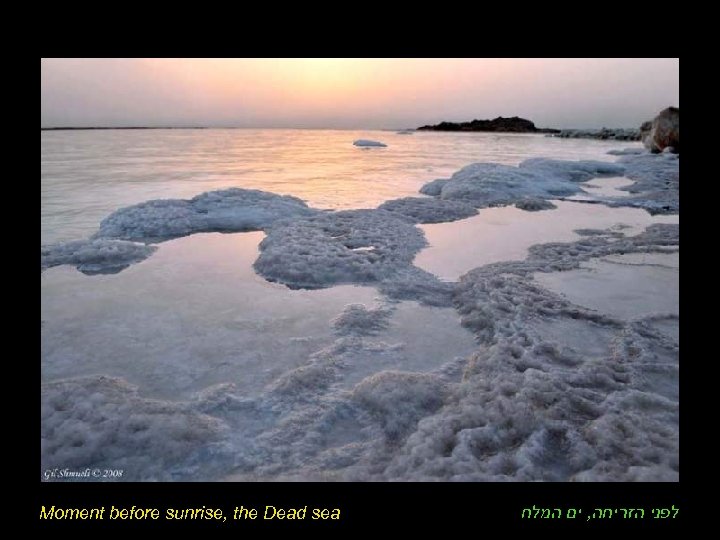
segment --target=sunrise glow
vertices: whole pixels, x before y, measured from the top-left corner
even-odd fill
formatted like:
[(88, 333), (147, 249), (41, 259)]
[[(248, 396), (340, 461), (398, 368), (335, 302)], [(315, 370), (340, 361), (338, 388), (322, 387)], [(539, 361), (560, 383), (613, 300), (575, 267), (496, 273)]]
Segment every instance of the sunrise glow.
[(409, 127), (446, 120), (456, 121), (517, 115), (531, 119), (541, 126), (570, 127), (633, 126), (666, 105), (679, 105), (679, 60), (673, 59), (357, 59), (317, 58), (304, 59), (46, 59), (41, 62), (41, 125), (198, 125), (236, 127), (386, 128)]

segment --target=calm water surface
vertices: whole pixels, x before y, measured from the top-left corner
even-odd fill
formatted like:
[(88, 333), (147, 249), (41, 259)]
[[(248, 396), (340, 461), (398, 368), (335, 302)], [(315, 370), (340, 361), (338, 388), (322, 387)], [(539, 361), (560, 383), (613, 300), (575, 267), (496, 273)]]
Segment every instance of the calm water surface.
[[(550, 157), (564, 159), (594, 159), (615, 161), (606, 151), (640, 144), (636, 143), (552, 138), (545, 135), (417, 132), (410, 136), (388, 131), (206, 129), (202, 130), (122, 130), (41, 132), (41, 243), (47, 243), (85, 238), (94, 232), (102, 219), (118, 208), (156, 198), (189, 198), (205, 191), (234, 187), (250, 188), (298, 196), (313, 207), (333, 209), (372, 208), (389, 199), (415, 195), (423, 184), (436, 178), (447, 177), (465, 165), (483, 160), (515, 165), (529, 157)], [(384, 141), (388, 148), (362, 149), (351, 145), (358, 137)]]

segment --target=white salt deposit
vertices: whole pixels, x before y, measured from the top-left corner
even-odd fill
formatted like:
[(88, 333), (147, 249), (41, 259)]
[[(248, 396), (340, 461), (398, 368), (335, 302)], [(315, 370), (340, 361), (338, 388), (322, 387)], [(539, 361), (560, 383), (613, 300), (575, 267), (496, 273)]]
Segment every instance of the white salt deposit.
[(388, 201), (379, 206), (380, 209), (389, 211), (400, 215), (409, 219), (414, 223), (436, 223), (453, 221), (472, 216), (478, 213), (474, 206), (460, 201), (446, 200), (434, 198), (408, 197)]
[[(357, 210), (323, 214), (285, 222), (269, 230), (268, 235), (260, 245), (261, 253), (254, 268), (268, 279), (295, 287), (318, 288), (340, 283), (369, 283), (381, 281), (409, 264), (415, 253), (426, 244), (422, 234), (405, 218), (384, 210)], [(373, 246), (373, 250), (359, 251), (355, 248)]]
[(117, 273), (131, 265), (139, 262), (150, 256), (156, 249), (155, 247), (129, 241), (102, 239), (74, 241), (45, 246), (41, 246), (41, 270), (60, 265), (73, 265), (80, 271), (87, 275)]
[(358, 139), (353, 142), (353, 146), (364, 147), (387, 147), (387, 145), (379, 141), (370, 140), (366, 139)]
[(594, 179), (581, 184), (582, 189), (588, 194), (590, 199), (596, 199), (599, 197), (625, 197), (629, 196), (629, 191), (622, 189), (632, 186), (633, 181), (625, 177), (606, 177)]
[(437, 194), (442, 199), (464, 200), (479, 207), (512, 204), (522, 199), (533, 198), (546, 199), (572, 195), (581, 190), (576, 183), (585, 181), (597, 176), (612, 174), (620, 174), (624, 171), (623, 167), (609, 163), (589, 161), (564, 161), (539, 158), (523, 161), (518, 167), (514, 167), (493, 163), (476, 163), (465, 167), (456, 173), (446, 182), (435, 181), (421, 190), (425, 194)]
[(234, 232), (258, 230), (264, 229), (278, 219), (313, 214), (312, 210), (301, 200), (290, 196), (281, 196), (261, 191), (233, 188), (220, 191), (207, 192), (187, 200), (154, 200), (118, 210), (102, 221), (96, 237), (144, 241), (156, 241), (183, 236), (199, 232)]

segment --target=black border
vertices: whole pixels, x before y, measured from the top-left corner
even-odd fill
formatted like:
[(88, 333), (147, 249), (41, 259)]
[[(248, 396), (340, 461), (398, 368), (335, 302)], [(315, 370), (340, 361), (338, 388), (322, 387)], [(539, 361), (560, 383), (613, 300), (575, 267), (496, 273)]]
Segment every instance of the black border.
[[(170, 529), (220, 531), (234, 534), (250, 531), (263, 533), (278, 530), (337, 533), (342, 532), (382, 532), (384, 523), (389, 522), (405, 532), (428, 532), (428, 527), (442, 525), (476, 531), (478, 535), (487, 533), (486, 527), (497, 527), (506, 532), (540, 530), (596, 531), (616, 528), (626, 531), (655, 531), (676, 530), (684, 521), (694, 518), (689, 499), (679, 488), (677, 483), (427, 483), (255, 483), (131, 483), (111, 484), (45, 483), (31, 508), (38, 530), (81, 529), (95, 531), (107, 529)], [(112, 506), (129, 509), (132, 505), (161, 509), (161, 520), (119, 520), (55, 521), (38, 519), (40, 507), (54, 505), (63, 508), (83, 507), (88, 508), (106, 507), (106, 518)], [(198, 508), (222, 508), (228, 519), (225, 523), (213, 521), (173, 521), (162, 519), (165, 508)], [(645, 508), (645, 519), (587, 519), (595, 508)], [(265, 504), (287, 509), (308, 506), (308, 514), (305, 520), (262, 520)], [(562, 509), (563, 519), (521, 519), (522, 510), (534, 506)], [(231, 520), (232, 510), (239, 505), (258, 509), (260, 516), (255, 520)], [(312, 508), (341, 509), (340, 520), (311, 520)], [(670, 508), (674, 506), (680, 510), (676, 519), (653, 519), (649, 511), (653, 508)], [(566, 518), (568, 508), (582, 509), (575, 519)]]

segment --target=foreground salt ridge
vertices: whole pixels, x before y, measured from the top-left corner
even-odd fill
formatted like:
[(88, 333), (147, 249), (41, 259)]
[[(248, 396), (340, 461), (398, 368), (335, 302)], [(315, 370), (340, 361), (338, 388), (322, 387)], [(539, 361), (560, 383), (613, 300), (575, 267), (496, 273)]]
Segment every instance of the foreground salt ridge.
[(41, 271), (51, 267), (62, 265), (75, 265), (80, 272), (89, 275), (118, 273), (132, 264), (143, 261), (155, 251), (158, 247), (135, 242), (99, 238), (92, 240), (82, 240), (41, 247)]
[[(678, 480), (678, 342), (657, 328), (656, 322), (678, 317), (672, 314), (653, 314), (628, 321), (579, 307), (533, 283), (532, 274), (577, 268), (582, 261), (624, 253), (664, 253), (679, 246), (679, 225), (653, 225), (640, 235), (628, 237), (614, 231), (587, 230), (580, 241), (535, 246), (526, 260), (488, 265), (465, 274), (453, 292), (454, 305), (480, 345), (468, 359), (451, 360), (429, 372), (380, 371), (349, 386), (343, 383), (356, 366), (393, 349), (380, 338), (393, 304), (370, 309), (359, 305), (348, 306), (333, 322), (337, 341), (309, 356), (307, 362), (270, 383), (261, 395), (251, 399), (237, 393), (231, 384), (221, 384), (200, 392), (194, 400), (175, 402), (144, 399), (120, 378), (88, 377), (43, 384), (43, 467), (123, 465), (134, 480), (224, 479), (232, 471), (231, 479), (387, 480)], [(549, 323), (565, 328), (560, 337), (587, 332), (607, 340), (605, 350), (587, 352), (581, 344), (546, 334)]]
[(41, 247), (41, 269), (64, 264), (73, 264), (85, 274), (114, 273), (143, 260), (153, 253), (156, 248), (145, 245), (202, 232), (234, 232), (263, 230), (278, 220), (318, 213), (296, 197), (278, 195), (258, 190), (233, 188), (203, 193), (189, 200), (177, 199), (152, 200), (117, 210), (101, 222), (98, 232), (89, 240), (64, 243)]

